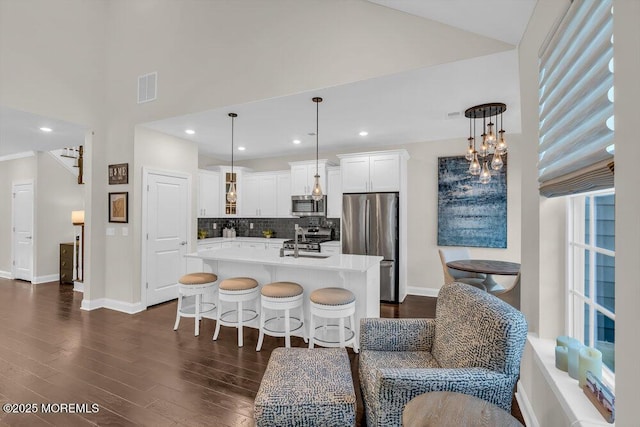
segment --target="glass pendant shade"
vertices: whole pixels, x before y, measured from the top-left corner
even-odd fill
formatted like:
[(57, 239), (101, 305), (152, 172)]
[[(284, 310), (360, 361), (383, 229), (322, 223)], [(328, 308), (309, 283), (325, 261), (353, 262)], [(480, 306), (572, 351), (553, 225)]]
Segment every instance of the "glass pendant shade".
[(227, 192), (226, 198), (228, 202), (233, 203), (237, 201), (236, 183), (232, 182), (230, 183), (228, 194)]
[(320, 177), (319, 175), (315, 175), (314, 185), (313, 188), (312, 193), (311, 195), (313, 200), (317, 201), (322, 200), (323, 196), (322, 190), (320, 184)]
[(478, 153), (481, 157), (484, 157), (488, 155), (489, 151), (489, 147), (487, 143), (486, 136), (485, 134), (482, 135), (483, 139), (483, 140)]
[(505, 131), (500, 129), (499, 134), (500, 134), (498, 142), (496, 145), (495, 150), (497, 153), (504, 154), (507, 152), (507, 148), (508, 148), (505, 137), (504, 136)]
[(469, 173), (472, 175), (479, 175), (481, 171), (481, 167), (478, 160), (477, 155), (477, 153), (474, 153), (473, 159), (469, 167)]
[(487, 142), (489, 145), (493, 145), (493, 144), (496, 140), (496, 136), (493, 129), (494, 125), (494, 124), (490, 122), (488, 125)]
[(469, 144), (469, 146), (465, 155), (466, 160), (471, 161), (473, 160), (474, 151), (473, 146), (473, 138), (469, 137), (471, 138), (468, 138)]
[(491, 176), (486, 160), (483, 164), (482, 170), (480, 174), (479, 179), (480, 183), (485, 184), (486, 184), (491, 181)]
[(503, 165), (503, 161), (500, 154), (501, 153), (495, 152), (491, 163), (491, 168), (496, 171), (501, 169)]

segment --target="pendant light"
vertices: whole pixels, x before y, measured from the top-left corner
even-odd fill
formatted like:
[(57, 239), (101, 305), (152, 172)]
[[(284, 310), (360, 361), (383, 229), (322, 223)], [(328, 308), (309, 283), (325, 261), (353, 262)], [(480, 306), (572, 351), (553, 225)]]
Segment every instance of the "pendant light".
[[(465, 112), (465, 117), (469, 118), (470, 122), (470, 135), (468, 139), (468, 147), (464, 157), (470, 162), (469, 169), (470, 174), (479, 177), (480, 183), (485, 184), (491, 182), (491, 170), (498, 171), (503, 168), (504, 162), (502, 156), (506, 154), (507, 148), (502, 121), (503, 113), (507, 109), (506, 104), (502, 103), (487, 103), (468, 108)], [(476, 119), (482, 119), (482, 125), (481, 144), (477, 152), (475, 149)], [(496, 132), (498, 121), (498, 113), (500, 116), (500, 131)], [(471, 122), (473, 122), (473, 134), (471, 134)], [(487, 125), (487, 118), (490, 120)], [(479, 156), (482, 160), (477, 160)], [(493, 120), (495, 117), (495, 125)], [(488, 158), (492, 156), (491, 160)]]
[(316, 103), (316, 171), (313, 189), (311, 195), (312, 199), (316, 201), (322, 200), (323, 196), (322, 190), (320, 184), (320, 179), (318, 165), (318, 140), (319, 104), (323, 99), (320, 97), (315, 97), (311, 100)]
[(236, 186), (233, 168), (234, 164), (234, 120), (237, 115), (236, 113), (228, 113), (229, 117), (231, 117), (231, 179), (229, 189), (226, 195), (226, 198), (229, 203), (235, 203), (237, 200), (237, 195)]

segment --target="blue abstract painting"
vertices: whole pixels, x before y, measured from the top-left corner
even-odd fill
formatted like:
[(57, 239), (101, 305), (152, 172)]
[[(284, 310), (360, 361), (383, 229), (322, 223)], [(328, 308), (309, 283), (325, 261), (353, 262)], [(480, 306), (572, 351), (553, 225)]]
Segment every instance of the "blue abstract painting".
[(503, 156), (504, 166), (500, 171), (492, 171), (491, 181), (487, 184), (481, 184), (477, 176), (470, 175), (468, 171), (469, 163), (464, 156), (439, 157), (438, 176), (438, 245), (495, 248), (507, 248), (507, 156)]

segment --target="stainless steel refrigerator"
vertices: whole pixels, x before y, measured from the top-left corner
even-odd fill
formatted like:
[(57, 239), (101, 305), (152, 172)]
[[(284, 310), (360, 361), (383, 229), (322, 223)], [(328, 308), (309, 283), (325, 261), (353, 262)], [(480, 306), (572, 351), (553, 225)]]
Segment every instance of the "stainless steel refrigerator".
[(343, 254), (377, 255), (384, 258), (380, 265), (380, 301), (399, 303), (399, 267), (398, 263), (399, 247), (399, 226), (398, 221), (399, 197), (398, 193), (364, 193), (362, 194), (343, 194), (342, 232), (341, 237)]

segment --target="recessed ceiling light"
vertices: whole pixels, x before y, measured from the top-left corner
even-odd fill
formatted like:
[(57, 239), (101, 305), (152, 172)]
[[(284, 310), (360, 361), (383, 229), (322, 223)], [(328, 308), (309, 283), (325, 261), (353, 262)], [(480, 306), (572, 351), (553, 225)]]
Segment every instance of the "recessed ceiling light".
[(367, 136), (368, 134), (368, 132), (366, 131), (360, 131), (359, 134), (361, 136)]
[(189, 134), (190, 135), (196, 134), (195, 133), (195, 131), (191, 129), (187, 129), (186, 131), (185, 129), (185, 133)]
[(40, 127), (40, 130), (44, 132), (51, 132), (52, 130), (51, 128), (45, 127)]
[(238, 149), (240, 151), (245, 151), (246, 148), (242, 146), (239, 146)]
[(293, 139), (293, 144), (297, 144), (296, 145), (301, 143), (301, 140), (295, 139), (294, 141)]

